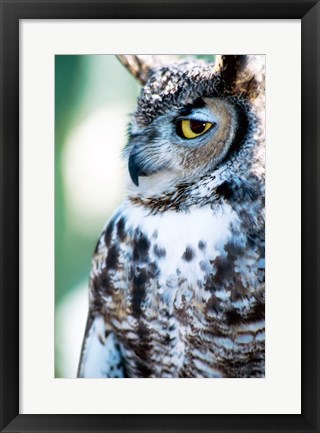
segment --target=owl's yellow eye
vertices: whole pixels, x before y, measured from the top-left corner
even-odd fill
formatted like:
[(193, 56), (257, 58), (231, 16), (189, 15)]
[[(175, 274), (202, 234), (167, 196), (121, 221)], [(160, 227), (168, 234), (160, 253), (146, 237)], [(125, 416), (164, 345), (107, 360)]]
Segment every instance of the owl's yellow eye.
[(210, 129), (213, 125), (211, 122), (204, 122), (196, 120), (186, 119), (185, 119), (181, 121), (180, 128), (181, 137), (191, 139), (197, 137), (201, 135)]

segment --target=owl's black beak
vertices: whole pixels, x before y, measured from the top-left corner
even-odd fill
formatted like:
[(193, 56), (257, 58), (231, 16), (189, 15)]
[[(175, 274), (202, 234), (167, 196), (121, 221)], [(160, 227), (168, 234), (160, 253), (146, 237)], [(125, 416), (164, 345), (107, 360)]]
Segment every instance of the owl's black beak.
[(135, 155), (131, 154), (129, 158), (128, 165), (129, 173), (131, 178), (133, 182), (136, 186), (139, 186), (139, 173), (140, 169), (136, 159)]
[(128, 163), (128, 167), (130, 176), (132, 180), (136, 186), (139, 186), (139, 176), (147, 176), (147, 174), (144, 170), (139, 162), (135, 153), (134, 153), (130, 155)]

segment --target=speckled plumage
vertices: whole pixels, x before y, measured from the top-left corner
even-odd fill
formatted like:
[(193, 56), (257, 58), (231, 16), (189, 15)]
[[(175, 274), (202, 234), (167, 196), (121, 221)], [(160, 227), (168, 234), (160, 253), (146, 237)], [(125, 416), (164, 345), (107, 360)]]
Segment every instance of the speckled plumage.
[[(265, 377), (265, 319), (264, 288), (265, 273), (264, 196), (264, 56), (219, 56), (215, 64), (193, 60), (164, 65), (158, 62), (141, 68), (146, 83), (138, 100), (138, 108), (132, 119), (128, 142), (124, 154), (129, 162), (128, 192), (126, 199), (107, 224), (97, 244), (90, 279), (90, 309), (78, 374), (82, 377)], [(211, 132), (188, 142), (176, 136), (175, 121), (182, 116), (212, 116), (215, 121)], [(133, 75), (139, 77), (139, 61)]]

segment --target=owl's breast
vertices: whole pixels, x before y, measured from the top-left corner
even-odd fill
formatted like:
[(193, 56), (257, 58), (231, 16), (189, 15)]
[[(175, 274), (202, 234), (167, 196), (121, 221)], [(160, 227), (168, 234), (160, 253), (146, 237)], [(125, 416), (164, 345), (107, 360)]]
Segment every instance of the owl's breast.
[[(125, 258), (126, 290), (114, 291), (110, 305), (121, 305), (120, 309), (110, 309), (111, 321), (119, 336), (131, 376), (174, 377), (178, 376), (197, 377), (246, 376), (247, 359), (255, 353), (257, 344), (263, 348), (264, 340), (264, 328), (261, 324), (264, 317), (263, 287), (264, 283), (264, 265), (263, 248), (258, 239), (253, 240), (243, 228), (239, 217), (229, 204), (225, 203), (214, 210), (210, 207), (196, 208), (184, 213), (168, 212), (156, 215), (149, 215), (142, 209), (133, 207), (121, 213), (129, 239), (123, 248)], [(238, 356), (239, 361), (236, 367), (234, 363)], [(121, 292), (121, 302), (117, 301)]]
[(181, 272), (192, 284), (198, 274), (203, 272), (203, 259), (214, 260), (223, 250), (224, 246), (232, 236), (234, 230), (239, 224), (237, 215), (229, 204), (225, 203), (212, 210), (210, 206), (198, 208), (191, 208), (184, 212), (169, 211), (152, 215), (145, 209), (133, 206), (127, 211), (126, 223), (129, 232), (133, 234), (133, 250), (137, 247), (136, 243), (143, 236), (148, 243), (148, 261), (154, 261), (160, 269), (161, 277), (177, 276)]

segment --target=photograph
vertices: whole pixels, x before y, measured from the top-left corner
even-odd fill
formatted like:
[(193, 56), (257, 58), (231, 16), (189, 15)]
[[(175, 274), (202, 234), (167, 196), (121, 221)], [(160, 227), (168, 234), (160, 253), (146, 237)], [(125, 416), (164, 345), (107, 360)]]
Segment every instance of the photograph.
[(214, 54), (168, 55), (164, 54), (72, 55), (55, 54), (55, 378), (265, 378), (265, 136), (265, 54)]

